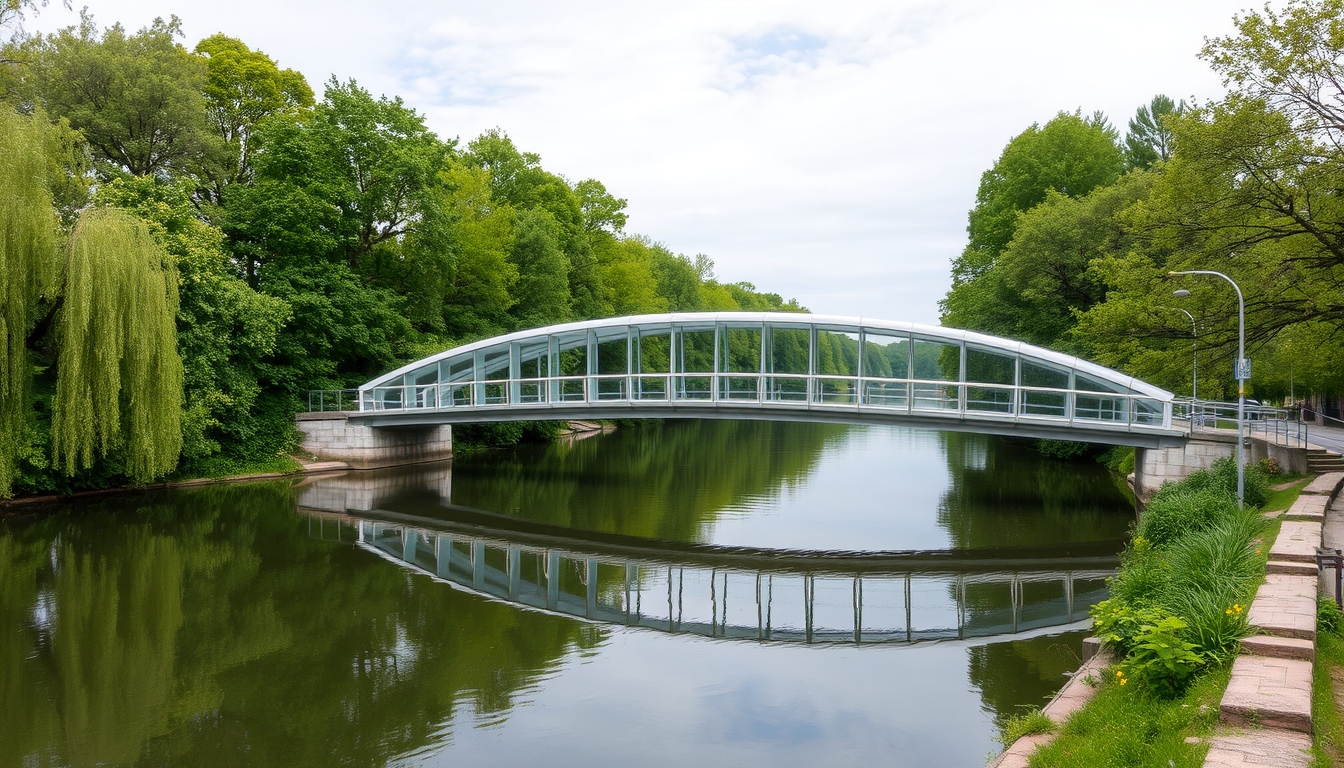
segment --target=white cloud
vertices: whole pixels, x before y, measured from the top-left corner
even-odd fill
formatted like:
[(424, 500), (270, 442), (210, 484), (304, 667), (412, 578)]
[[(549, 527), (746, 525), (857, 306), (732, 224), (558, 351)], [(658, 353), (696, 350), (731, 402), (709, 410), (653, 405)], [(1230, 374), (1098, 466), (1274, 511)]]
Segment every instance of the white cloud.
[[(1195, 56), (1205, 36), (1224, 34), (1244, 0), (998, 3), (690, 1), (678, 3), (402, 2), (382, 6), (348, 3), (200, 2), (186, 8), (168, 0), (110, 0), (91, 8), (100, 22), (139, 27), (158, 15), (181, 14), (191, 42), (218, 30), (241, 38), (321, 84), (331, 75), (355, 78), (375, 92), (401, 95), (443, 135), (468, 139), (491, 127), (501, 126), (526, 150), (540, 153), (545, 166), (574, 180), (593, 176), (630, 201), (630, 227), (687, 254), (707, 253), (717, 261), (719, 275), (797, 298), (815, 311), (935, 322), (950, 263), (964, 243), (965, 218), (981, 175), (1014, 134), (1063, 110), (1104, 110), (1121, 130), (1136, 107), (1160, 91), (1177, 98), (1217, 96), (1220, 83)], [(69, 22), (70, 14), (49, 8), (29, 26), (46, 29)]]

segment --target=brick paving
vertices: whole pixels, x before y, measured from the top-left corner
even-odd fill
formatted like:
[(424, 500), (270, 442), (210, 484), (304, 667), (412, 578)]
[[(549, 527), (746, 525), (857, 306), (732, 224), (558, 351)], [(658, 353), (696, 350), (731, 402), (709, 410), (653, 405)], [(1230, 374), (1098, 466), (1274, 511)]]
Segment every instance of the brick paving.
[(1230, 681), (1222, 699), (1220, 709), (1222, 722), (1239, 725), (1258, 725), (1310, 733), (1312, 726), (1311, 708), (1312, 662), (1302, 660), (1243, 655), (1235, 659)]
[(1261, 656), (1296, 659), (1310, 661), (1314, 661), (1314, 645), (1312, 641), (1299, 638), (1278, 637), (1266, 635), (1256, 635), (1241, 640), (1241, 653)]
[(1307, 521), (1319, 524), (1324, 522), (1327, 504), (1329, 497), (1324, 495), (1315, 495), (1311, 496), (1299, 496), (1298, 500), (1288, 509), (1284, 516), (1288, 520)]
[(1315, 522), (1287, 520), (1283, 523), (1277, 538), (1270, 550), (1269, 556), (1270, 560), (1315, 563), (1316, 548), (1321, 545), (1321, 525)]
[(1267, 574), (1265, 583), (1261, 586), (1248, 612), (1248, 622), (1254, 627), (1260, 628), (1265, 634), (1315, 640), (1316, 606), (1316, 589), (1317, 581), (1314, 577), (1278, 574)]
[(1264, 729), (1246, 729), (1213, 738), (1204, 764), (1205, 768), (1246, 768), (1254, 766), (1262, 766), (1272, 768), (1307, 768), (1311, 761), (1311, 738), (1305, 734), (1288, 731)]

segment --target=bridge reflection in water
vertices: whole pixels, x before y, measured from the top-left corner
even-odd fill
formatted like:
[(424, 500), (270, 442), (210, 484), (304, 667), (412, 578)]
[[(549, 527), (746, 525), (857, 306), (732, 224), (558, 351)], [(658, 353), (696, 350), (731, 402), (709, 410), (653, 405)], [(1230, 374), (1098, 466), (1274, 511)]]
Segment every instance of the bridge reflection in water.
[[(309, 515), (310, 534), (316, 538), (349, 542), (399, 565), (483, 597), (534, 610), (600, 623), (715, 638), (782, 643), (913, 643), (937, 640), (990, 640), (1063, 631), (1087, 618), (1087, 609), (1107, 596), (1105, 579), (1115, 572), (1113, 545), (1030, 549), (871, 553), (763, 550), (654, 541), (606, 534), (590, 534), (449, 505), (440, 507), (429, 517), (376, 509), (377, 493), (340, 494), (341, 478), (332, 478), (337, 487), (308, 486), (300, 495), (300, 509)], [(429, 483), (447, 489), (447, 476)], [(364, 509), (345, 508), (350, 500)]]

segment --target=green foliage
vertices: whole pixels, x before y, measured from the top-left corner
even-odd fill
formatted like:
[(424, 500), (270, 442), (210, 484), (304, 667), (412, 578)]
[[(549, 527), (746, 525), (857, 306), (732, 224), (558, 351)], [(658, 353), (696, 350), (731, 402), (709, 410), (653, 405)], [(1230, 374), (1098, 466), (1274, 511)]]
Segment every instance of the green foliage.
[(1000, 732), (996, 740), (1008, 747), (1023, 736), (1053, 733), (1058, 729), (1058, 725), (1048, 717), (1038, 708), (1033, 708), (1028, 711), (1011, 716), (1002, 722), (999, 728)]
[(1183, 99), (1178, 105), (1165, 95), (1159, 94), (1147, 105), (1140, 106), (1128, 125), (1129, 131), (1124, 139), (1125, 158), (1128, 168), (1150, 169), (1155, 163), (1169, 161), (1172, 151), (1172, 134), (1164, 122), (1165, 115), (1182, 115), (1188, 108)]
[(1221, 520), (1230, 519), (1237, 514), (1235, 497), (1220, 488), (1210, 488), (1187, 483), (1167, 484), (1148, 502), (1140, 516), (1135, 535), (1149, 541), (1158, 546), (1165, 546), (1185, 536), (1202, 530)]
[(54, 117), (65, 118), (84, 135), (102, 173), (108, 177), (124, 173), (135, 175), (158, 175), (192, 171), (212, 149), (213, 140), (206, 123), (202, 90), (206, 81), (206, 64), (176, 42), (182, 34), (180, 20), (175, 16), (166, 22), (161, 19), (131, 35), (117, 23), (99, 32), (90, 15), (83, 13), (80, 24), (29, 42), (32, 65), (26, 69), (25, 94)]
[(1147, 627), (1155, 626), (1164, 620), (1170, 618), (1170, 614), (1158, 608), (1133, 608), (1121, 599), (1113, 598), (1093, 605), (1090, 612), (1094, 622), (1094, 630), (1103, 643), (1122, 657), (1129, 655), (1133, 650)]
[(1131, 606), (1146, 606), (1156, 602), (1168, 578), (1168, 564), (1161, 552), (1155, 550), (1151, 541), (1136, 534), (1122, 555), (1122, 567), (1110, 583), (1112, 598), (1121, 604)]
[(1135, 449), (1127, 446), (1112, 446), (1097, 457), (1097, 461), (1115, 473), (1125, 476), (1135, 471)]
[(0, 105), (0, 168), (0, 498), (9, 497), (15, 471), (15, 463), (29, 419), (32, 371), (27, 339), (42, 314), (44, 302), (50, 302), (56, 284), (59, 225), (47, 180), (46, 125), (40, 118), (21, 116)]
[(1041, 454), (1048, 457), (1065, 460), (1078, 458), (1087, 454), (1091, 449), (1090, 444), (1071, 441), (1041, 439), (1034, 442), (1035, 450)]
[(181, 444), (182, 363), (176, 349), (177, 274), (170, 257), (158, 247), (144, 223), (123, 210), (97, 207), (81, 215), (72, 234), (65, 271), (65, 289), (58, 330), (60, 352), (53, 415), (54, 456), (68, 474), (92, 466), (95, 454), (105, 457), (123, 448), (124, 474), (140, 483), (168, 473), (177, 463)]
[(1188, 625), (1176, 616), (1167, 616), (1155, 622), (1142, 624), (1139, 628), (1123, 667), (1129, 670), (1128, 675), (1151, 686), (1161, 694), (1173, 697), (1180, 693), (1199, 669), (1205, 664), (1205, 658), (1198, 653), (1195, 645), (1183, 639), (1182, 632)]
[(1337, 636), (1344, 635), (1344, 613), (1335, 601), (1322, 596), (1317, 602), (1317, 626), (1319, 631), (1332, 634)]

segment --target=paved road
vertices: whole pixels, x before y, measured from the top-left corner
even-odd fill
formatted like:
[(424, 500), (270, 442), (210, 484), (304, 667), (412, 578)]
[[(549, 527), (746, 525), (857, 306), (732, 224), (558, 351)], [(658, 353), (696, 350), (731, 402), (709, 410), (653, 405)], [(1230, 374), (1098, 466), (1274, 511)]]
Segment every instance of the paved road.
[(1310, 425), (1308, 429), (1308, 441), (1327, 449), (1344, 454), (1344, 428)]

